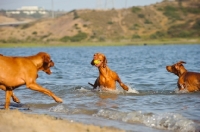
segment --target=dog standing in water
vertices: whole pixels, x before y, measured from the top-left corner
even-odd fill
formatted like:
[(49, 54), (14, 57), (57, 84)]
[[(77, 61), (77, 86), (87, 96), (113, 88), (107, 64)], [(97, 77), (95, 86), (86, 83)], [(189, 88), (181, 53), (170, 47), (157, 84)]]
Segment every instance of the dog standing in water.
[(184, 68), (183, 64), (187, 63), (183, 61), (181, 61), (175, 64), (170, 66), (166, 66), (167, 71), (173, 73), (179, 77), (177, 84), (177, 85), (180, 91), (181, 90), (186, 90), (190, 92), (199, 91), (200, 89), (200, 73), (194, 72), (189, 72)]
[(88, 83), (94, 88), (92, 89), (96, 89), (98, 85), (99, 87), (102, 86), (103, 86), (103, 87), (108, 89), (115, 90), (116, 88), (116, 80), (124, 90), (128, 91), (129, 89), (121, 80), (116, 72), (112, 71), (107, 65), (107, 60), (105, 55), (101, 53), (95, 53), (93, 57), (93, 60), (91, 61), (91, 65), (96, 66), (98, 68), (99, 72), (99, 76), (96, 80), (94, 84)]

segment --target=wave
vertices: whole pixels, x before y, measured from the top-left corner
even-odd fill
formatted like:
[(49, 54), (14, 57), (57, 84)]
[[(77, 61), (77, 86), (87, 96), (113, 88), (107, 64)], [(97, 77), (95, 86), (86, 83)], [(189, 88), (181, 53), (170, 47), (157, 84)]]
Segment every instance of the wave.
[(97, 114), (94, 114), (97, 116), (111, 119), (116, 120), (120, 120), (124, 122), (132, 123), (136, 123), (137, 122), (145, 124), (147, 126), (160, 129), (163, 129), (177, 131), (181, 132), (196, 131), (195, 123), (193, 121), (189, 120), (181, 115), (176, 113), (165, 113), (159, 114), (145, 113), (147, 114), (140, 112), (142, 111), (128, 112), (123, 112), (108, 110), (101, 109)]
[(65, 106), (61, 104), (60, 104), (56, 106), (54, 106), (50, 108), (49, 109), (50, 112), (56, 112), (68, 114), (68, 115), (73, 114), (82, 114), (91, 115), (97, 112), (96, 110), (91, 110), (80, 108), (68, 108)]
[(95, 117), (99, 117), (108, 119), (121, 121), (127, 123), (133, 124), (140, 123), (152, 128), (181, 132), (195, 132), (199, 126), (195, 122), (184, 117), (180, 114), (176, 113), (161, 113), (157, 114), (151, 113), (143, 113), (142, 111), (124, 112), (112, 110), (105, 109), (95, 110), (89, 110), (81, 109), (75, 108), (77, 109), (71, 109), (67, 108), (63, 105), (56, 105), (58, 106), (51, 107), (49, 110), (49, 111), (54, 112), (60, 112), (68, 114), (85, 114), (90, 115)]

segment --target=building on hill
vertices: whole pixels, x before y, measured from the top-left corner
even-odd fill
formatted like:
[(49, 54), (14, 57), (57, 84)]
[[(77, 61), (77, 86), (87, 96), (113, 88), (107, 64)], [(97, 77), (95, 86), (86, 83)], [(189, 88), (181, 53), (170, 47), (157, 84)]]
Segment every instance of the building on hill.
[(39, 14), (43, 15), (48, 14), (48, 11), (47, 11), (43, 8), (36, 6), (22, 6), (21, 8), (14, 10), (12, 10), (6, 11), (6, 14), (9, 15), (16, 14), (20, 14), (20, 13), (28, 15)]
[(26, 14), (33, 14), (37, 13), (42, 14), (47, 14), (47, 11), (46, 13), (45, 9), (42, 8), (37, 6), (22, 6), (22, 7), (17, 10), (19, 10)]

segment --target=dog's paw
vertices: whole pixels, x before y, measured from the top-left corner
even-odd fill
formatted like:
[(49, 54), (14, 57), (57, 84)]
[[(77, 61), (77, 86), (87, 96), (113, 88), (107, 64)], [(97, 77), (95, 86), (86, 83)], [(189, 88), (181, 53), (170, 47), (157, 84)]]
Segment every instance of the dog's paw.
[(15, 96), (12, 97), (12, 98), (14, 102), (19, 103), (20, 103), (20, 100)]
[(56, 101), (58, 103), (62, 103), (64, 101), (60, 98), (56, 98), (55, 102)]

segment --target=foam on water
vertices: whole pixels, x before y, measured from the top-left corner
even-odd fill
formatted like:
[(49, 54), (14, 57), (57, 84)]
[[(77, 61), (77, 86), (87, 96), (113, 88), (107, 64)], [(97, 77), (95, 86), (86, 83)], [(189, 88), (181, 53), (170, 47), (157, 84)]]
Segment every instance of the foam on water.
[(117, 88), (114, 90), (113, 90), (109, 88), (107, 88), (100, 86), (98, 89), (99, 92), (102, 93), (107, 93), (116, 94), (120, 94), (122, 92)]
[(50, 108), (49, 111), (54, 112), (60, 112), (67, 113), (69, 111), (63, 106), (65, 105), (60, 104), (56, 106)]
[(107, 93), (120, 94), (125, 92), (126, 93), (132, 93), (139, 94), (139, 93), (136, 89), (132, 88), (129, 86), (128, 85), (129, 90), (128, 91), (124, 91), (121, 87), (118, 87), (114, 90), (108, 88), (102, 87), (98, 87), (92, 91), (102, 92), (103, 94), (104, 92)]
[(51, 112), (64, 113), (69, 115), (74, 114), (82, 114), (91, 115), (97, 112), (95, 111), (97, 110), (92, 110), (80, 108), (70, 108), (65, 106), (61, 104), (58, 105), (53, 107), (52, 107), (48, 110)]
[(90, 110), (82, 109), (74, 108), (76, 109), (70, 108), (66, 108), (64, 105), (60, 104), (56, 106), (50, 108), (49, 111), (54, 112), (59, 112), (67, 114), (84, 114), (88, 113), (88, 115), (92, 115), (91, 116), (104, 118), (121, 121), (127, 123), (133, 124), (138, 123), (140, 123), (152, 128), (175, 131), (180, 132), (195, 132), (197, 128), (197, 124), (191, 120), (188, 119), (184, 117), (180, 114), (176, 113), (161, 113), (157, 114), (151, 113), (143, 113), (142, 111), (124, 112), (113, 110), (104, 109), (98, 110)]
[(188, 93), (190, 92), (186, 89), (182, 90), (179, 90), (177, 87), (175, 90), (175, 93), (179, 94), (182, 93)]
[(82, 92), (90, 92), (92, 90), (89, 90), (83, 87), (79, 88), (81, 89), (77, 89), (77, 91)]
[(195, 132), (196, 130), (195, 124), (193, 121), (189, 120), (181, 115), (176, 113), (171, 113), (157, 114), (147, 113), (147, 114), (140, 112), (142, 111), (128, 112), (122, 112), (110, 110), (101, 109), (97, 114), (94, 114), (94, 116), (102, 117), (107, 118), (114, 120), (120, 120), (124, 122), (135, 123), (142, 123), (149, 127), (161, 129), (170, 130), (181, 132), (190, 132), (188, 131)]
[[(81, 93), (83, 92), (83, 93), (87, 92), (85, 93), (92, 92), (106, 93), (117, 94), (125, 94), (123, 93), (130, 94), (140, 94), (145, 95), (143, 94), (147, 95), (162, 94), (173, 95), (171, 94), (175, 94), (190, 93), (186, 90), (182, 90), (180, 92), (178, 88), (176, 88), (176, 89), (172, 91), (173, 90), (146, 90), (148, 89), (144, 90), (139, 90), (139, 91), (134, 88), (130, 86), (128, 86), (129, 90), (127, 91), (123, 90), (119, 85), (115, 90), (112, 90), (108, 88), (102, 87), (98, 87), (95, 89), (88, 89), (88, 87), (84, 88), (86, 87), (79, 86), (79, 87), (74, 90), (77, 91)], [(73, 88), (72, 88), (73, 90), (75, 89)]]
[(128, 85), (129, 89), (129, 90), (125, 92), (128, 93), (132, 93), (139, 94), (139, 93), (136, 89), (132, 88), (129, 86)]
[(176, 113), (165, 113), (163, 114), (148, 116), (145, 117), (145, 120), (143, 120), (143, 123), (150, 127), (156, 127), (154, 128), (164, 129), (183, 132), (195, 131), (195, 123), (193, 121), (189, 120), (181, 115)]

